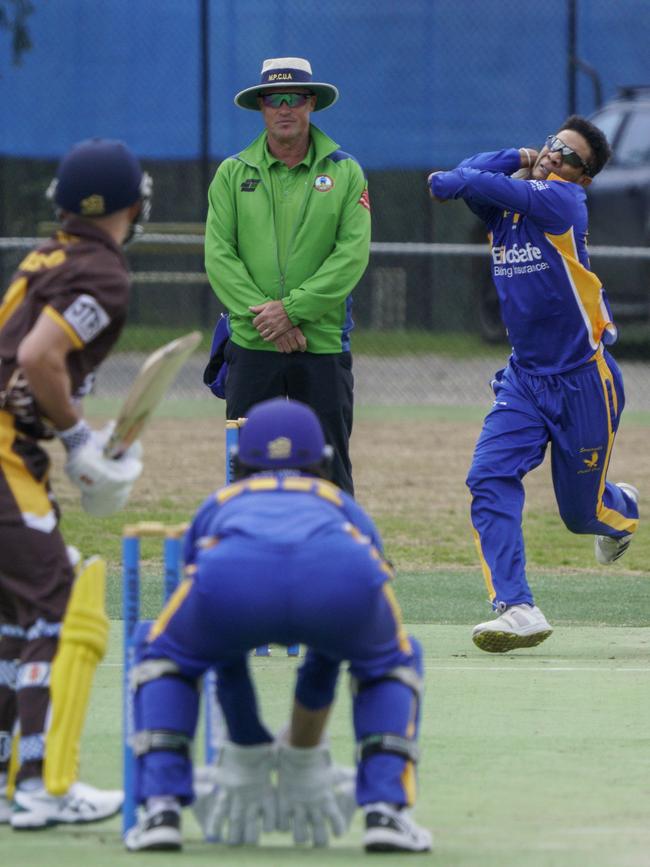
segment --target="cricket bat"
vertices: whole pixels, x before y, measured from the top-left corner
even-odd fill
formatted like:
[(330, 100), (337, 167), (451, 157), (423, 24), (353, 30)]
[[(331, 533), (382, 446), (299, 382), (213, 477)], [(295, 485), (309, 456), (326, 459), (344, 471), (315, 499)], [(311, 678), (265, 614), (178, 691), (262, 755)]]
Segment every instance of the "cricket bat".
[(201, 332), (195, 331), (169, 342), (157, 349), (145, 360), (132, 385), (118, 416), (114, 430), (104, 450), (104, 455), (108, 458), (119, 458), (139, 436), (184, 364), (201, 340)]

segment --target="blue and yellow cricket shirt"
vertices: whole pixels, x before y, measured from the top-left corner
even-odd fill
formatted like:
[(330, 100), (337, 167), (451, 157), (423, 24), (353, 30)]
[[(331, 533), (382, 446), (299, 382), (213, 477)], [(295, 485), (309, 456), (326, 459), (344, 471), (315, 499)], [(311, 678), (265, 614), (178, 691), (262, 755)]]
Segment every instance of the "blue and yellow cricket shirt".
[(487, 225), (491, 245), (492, 273), (500, 302), (502, 316), (512, 348), (512, 359), (519, 367), (536, 374), (561, 373), (581, 365), (593, 357), (603, 343), (611, 344), (617, 337), (605, 292), (599, 279), (590, 269), (587, 248), (587, 208), (584, 188), (551, 174), (544, 180), (526, 180), (509, 177), (520, 168), (520, 153), (514, 148), (475, 156), (463, 162), (455, 170), (434, 174), (429, 184), (433, 195), (442, 199), (462, 199)]

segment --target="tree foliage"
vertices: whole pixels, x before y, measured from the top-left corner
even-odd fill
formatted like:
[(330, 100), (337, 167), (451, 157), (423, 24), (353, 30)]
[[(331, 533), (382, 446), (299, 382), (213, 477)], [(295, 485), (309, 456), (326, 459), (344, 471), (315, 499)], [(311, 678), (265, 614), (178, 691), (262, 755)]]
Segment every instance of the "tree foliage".
[(11, 39), (12, 62), (16, 65), (20, 64), (24, 53), (31, 49), (32, 45), (27, 24), (27, 20), (34, 11), (34, 4), (29, 0), (0, 0), (0, 28), (9, 31)]

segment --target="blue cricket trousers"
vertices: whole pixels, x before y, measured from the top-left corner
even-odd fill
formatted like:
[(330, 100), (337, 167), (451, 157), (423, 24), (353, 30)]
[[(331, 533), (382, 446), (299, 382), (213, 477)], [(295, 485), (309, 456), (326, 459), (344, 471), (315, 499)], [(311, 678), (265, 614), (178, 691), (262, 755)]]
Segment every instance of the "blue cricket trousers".
[[(354, 727), (358, 742), (376, 734), (389, 733), (416, 740), (419, 723), (419, 701), (410, 686), (391, 674), (405, 667), (422, 677), (420, 645), (405, 633), (389, 577), (391, 571), (368, 539), (343, 521), (294, 544), (280, 539), (275, 543), (234, 534), (201, 552), (195, 576), (183, 582), (151, 629), (140, 658), (174, 660), (182, 677), (166, 677), (144, 684), (136, 696), (136, 722), (140, 730), (159, 729), (193, 736), (197, 717), (197, 691), (189, 684), (214, 665), (218, 673), (218, 692), (232, 741), (244, 745), (269, 739), (257, 716), (256, 700), (245, 661), (248, 650), (265, 643), (305, 644), (309, 649), (297, 679), (296, 696), (304, 706), (316, 709), (332, 702), (340, 662), (346, 661), (359, 687), (354, 699)], [(359, 763), (357, 778), (358, 802), (388, 801), (400, 804), (413, 803), (415, 788), (414, 765), (407, 757), (386, 752), (370, 755)], [(187, 758), (160, 750), (138, 758), (136, 793), (140, 802), (153, 795), (174, 794), (187, 804), (192, 798), (191, 767)]]
[(583, 534), (602, 534), (617, 537), (636, 531), (638, 523), (637, 505), (617, 487), (605, 480), (614, 441), (625, 399), (621, 373), (613, 358), (604, 350), (583, 366), (562, 374), (531, 375), (512, 362), (497, 374), (493, 385), (495, 396), (493, 407), (485, 419), (466, 482), (472, 495), (471, 516), (478, 550), (489, 595), (495, 608), (522, 603), (533, 604), (533, 597), (526, 578), (524, 544), (521, 525), (524, 500), (523, 476), (542, 463), (549, 441), (551, 445), (552, 476), (555, 494), (562, 520), (571, 532)]

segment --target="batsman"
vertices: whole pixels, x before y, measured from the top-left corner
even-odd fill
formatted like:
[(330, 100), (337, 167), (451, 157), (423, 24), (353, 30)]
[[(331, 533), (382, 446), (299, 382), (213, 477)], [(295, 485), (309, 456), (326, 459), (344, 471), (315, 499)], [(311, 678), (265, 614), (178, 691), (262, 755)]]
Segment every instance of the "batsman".
[[(200, 773), (201, 795), (196, 810), (206, 835), (236, 845), (258, 843), (261, 830), (292, 831), (294, 842), (327, 846), (330, 830), (337, 836), (345, 831), (357, 802), (364, 810), (366, 852), (422, 852), (431, 849), (431, 834), (412, 820), (422, 684), (422, 652), (418, 641), (405, 632), (392, 586), (393, 574), (373, 523), (352, 498), (327, 480), (333, 456), (315, 412), (304, 404), (281, 398), (256, 404), (243, 427), (234, 461), (236, 481), (208, 498), (195, 517), (185, 541), (185, 579), (140, 644), (132, 678), (135, 711), (136, 799), (142, 806), (138, 823), (126, 834), (126, 847), (131, 851), (181, 849), (181, 807), (193, 802), (195, 794), (190, 749), (197, 722), (200, 678), (211, 666), (217, 668), (217, 692), (228, 732), (215, 766)], [(301, 642), (308, 650), (298, 672), (288, 725), (274, 737), (260, 719), (247, 662), (248, 651), (267, 642), (288, 645)], [(357, 743), (356, 796), (353, 792), (353, 774), (333, 763), (325, 734), (341, 663), (347, 660), (352, 680), (354, 730)]]
[(104, 563), (96, 558), (82, 566), (66, 546), (59, 529), (59, 510), (49, 484), (49, 458), (40, 441), (58, 438), (66, 450), (65, 472), (80, 490), (82, 507), (91, 515), (103, 516), (122, 508), (142, 467), (138, 442), (115, 461), (104, 456), (104, 447), (112, 430), (92, 431), (82, 415), (82, 397), (90, 391), (95, 371), (116, 342), (126, 318), (130, 281), (122, 248), (149, 213), (151, 181), (129, 149), (119, 140), (91, 139), (78, 144), (62, 160), (49, 191), (62, 224), (48, 241), (28, 254), (18, 268), (0, 306), (0, 821), (17, 830), (37, 829), (60, 823), (92, 822), (109, 817), (121, 809), (122, 791), (102, 791), (77, 781), (78, 746), (94, 671), (106, 648), (108, 624), (104, 610)]

